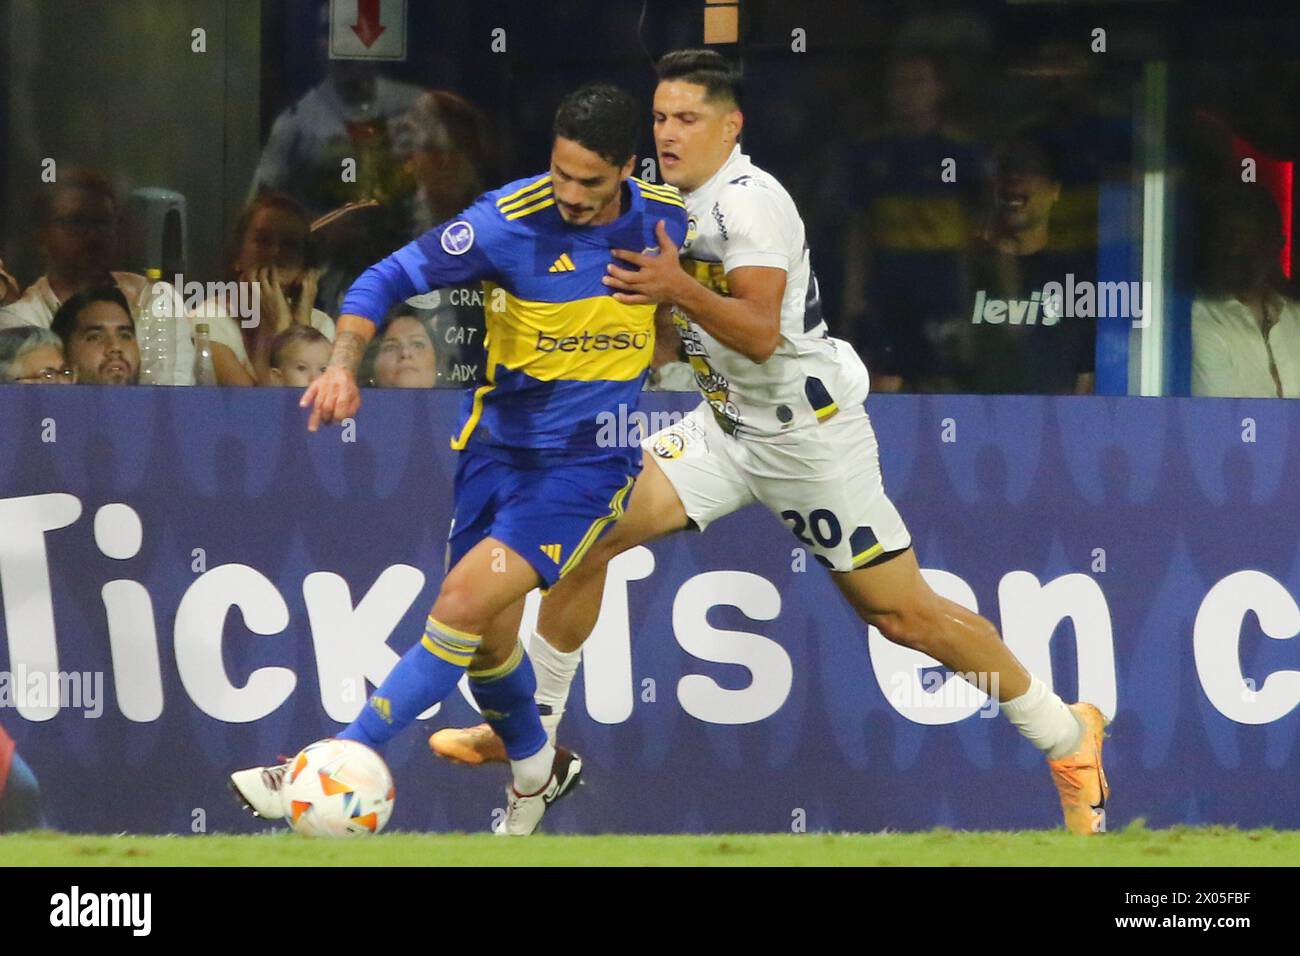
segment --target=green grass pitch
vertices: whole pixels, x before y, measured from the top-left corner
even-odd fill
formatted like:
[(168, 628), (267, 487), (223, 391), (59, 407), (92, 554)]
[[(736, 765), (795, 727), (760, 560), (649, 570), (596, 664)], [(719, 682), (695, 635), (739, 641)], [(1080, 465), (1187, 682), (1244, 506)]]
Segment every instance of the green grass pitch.
[(918, 833), (667, 836), (538, 836), (521, 840), (501, 840), (488, 835), (438, 834), (396, 832), (354, 841), (311, 840), (286, 832), (254, 836), (91, 836), (44, 832), (0, 837), (0, 866), (461, 866), (484, 865), (565, 866), (967, 866), (1267, 866), (1300, 864), (1300, 831), (1245, 830), (1223, 827), (1176, 827), (1165, 830), (1146, 829), (1140, 822), (1093, 839), (1076, 838), (1061, 831), (983, 832), (931, 831)]

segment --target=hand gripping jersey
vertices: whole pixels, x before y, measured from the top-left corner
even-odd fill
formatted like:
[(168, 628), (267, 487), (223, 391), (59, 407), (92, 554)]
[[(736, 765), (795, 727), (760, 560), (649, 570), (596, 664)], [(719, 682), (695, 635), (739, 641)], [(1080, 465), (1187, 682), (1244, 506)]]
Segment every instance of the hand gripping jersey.
[(787, 271), (787, 282), (781, 309), (781, 339), (774, 355), (762, 365), (721, 344), (682, 313), (673, 316), (698, 385), (723, 431), (738, 438), (768, 438), (795, 432), (828, 419), (840, 409), (863, 404), (870, 384), (864, 364), (848, 344), (830, 337), (823, 319), (816, 280), (811, 269), (803, 222), (791, 197), (776, 180), (753, 164), (737, 145), (722, 168), (699, 188), (686, 195), (689, 224), (686, 243), (682, 248), (682, 266), (712, 291), (728, 295), (726, 272), (744, 266), (774, 267)]
[(621, 305), (602, 282), (614, 247), (638, 251), (656, 248), (655, 226), (660, 219), (676, 245), (686, 238), (686, 210), (676, 189), (629, 178), (624, 185), (624, 211), (614, 222), (594, 227), (569, 226), (557, 212), (549, 174), (519, 180), (480, 197), (459, 216), (435, 228), (367, 271), (347, 294), (342, 311), (382, 323), (392, 303), (447, 286), (484, 282), (487, 353), (486, 382), (467, 396), (451, 447), (470, 448), (521, 465), (544, 465), (549, 462), (639, 455), (638, 448), (600, 448), (597, 439), (605, 412), (635, 408), (654, 349), (654, 305)]

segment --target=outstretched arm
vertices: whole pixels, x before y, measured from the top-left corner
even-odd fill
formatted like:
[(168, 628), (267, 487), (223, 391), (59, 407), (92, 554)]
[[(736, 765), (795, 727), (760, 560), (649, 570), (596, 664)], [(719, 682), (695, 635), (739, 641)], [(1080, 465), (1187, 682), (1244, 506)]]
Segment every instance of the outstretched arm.
[(325, 372), (308, 386), (300, 401), (300, 407), (313, 407), (307, 429), (314, 433), (321, 423), (329, 424), (355, 415), (360, 406), (360, 395), (355, 376), (369, 342), (375, 333), (376, 327), (369, 319), (356, 315), (345, 314), (340, 317), (336, 325), (336, 334), (331, 361)]

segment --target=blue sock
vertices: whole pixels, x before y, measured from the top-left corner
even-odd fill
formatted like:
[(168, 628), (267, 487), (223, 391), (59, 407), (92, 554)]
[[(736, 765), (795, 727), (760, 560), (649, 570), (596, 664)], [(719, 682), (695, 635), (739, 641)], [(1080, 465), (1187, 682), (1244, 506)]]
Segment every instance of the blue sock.
[(361, 714), (337, 737), (358, 741), (382, 752), (383, 746), (415, 720), (418, 715), (450, 694), (467, 668), (481, 641), (480, 637), (447, 627), (429, 616), (423, 638), (408, 651), (371, 696)]
[(502, 739), (509, 757), (513, 760), (521, 760), (536, 754), (546, 745), (548, 737), (541, 723), (534, 697), (537, 687), (536, 678), (530, 661), (520, 644), (516, 644), (515, 650), (504, 664), (488, 670), (470, 672), (470, 686), (484, 718)]

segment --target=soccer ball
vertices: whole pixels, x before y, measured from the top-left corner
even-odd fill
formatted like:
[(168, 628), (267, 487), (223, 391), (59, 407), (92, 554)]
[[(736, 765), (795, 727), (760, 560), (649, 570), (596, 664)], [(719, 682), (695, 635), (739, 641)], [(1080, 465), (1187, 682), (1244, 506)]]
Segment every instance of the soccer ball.
[(291, 762), (285, 785), (285, 795), (288, 818), (295, 832), (309, 836), (338, 837), (366, 836), (379, 833), (389, 820), (394, 806), (395, 790), (390, 772), (382, 758), (367, 746), (351, 740), (330, 738), (306, 746)]

